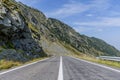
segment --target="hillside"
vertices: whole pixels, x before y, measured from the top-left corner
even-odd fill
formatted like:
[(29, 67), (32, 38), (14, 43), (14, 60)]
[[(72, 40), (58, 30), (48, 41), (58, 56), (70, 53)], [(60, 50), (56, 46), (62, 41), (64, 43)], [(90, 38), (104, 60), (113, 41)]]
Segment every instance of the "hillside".
[(90, 55), (98, 56), (101, 55), (120, 56), (120, 52), (115, 48), (102, 40), (92, 37), (85, 36), (78, 33), (76, 31), (66, 24), (56, 19), (51, 18), (47, 18), (43, 13), (38, 10), (27, 6), (19, 2), (20, 3), (13, 1), (15, 0), (2, 0), (2, 1), (0, 4), (0, 59), (15, 60), (23, 61), (27, 61), (31, 59), (45, 56), (50, 55), (59, 55), (74, 54), (78, 54), (82, 53)]

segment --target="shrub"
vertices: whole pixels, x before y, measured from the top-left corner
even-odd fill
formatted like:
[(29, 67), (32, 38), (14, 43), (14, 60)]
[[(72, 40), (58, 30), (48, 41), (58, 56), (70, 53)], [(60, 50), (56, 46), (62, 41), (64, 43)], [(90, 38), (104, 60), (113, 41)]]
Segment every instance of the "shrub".
[(20, 62), (10, 61), (5, 60), (1, 60), (0, 63), (0, 70), (4, 69), (8, 69), (14, 66), (17, 66), (21, 64)]

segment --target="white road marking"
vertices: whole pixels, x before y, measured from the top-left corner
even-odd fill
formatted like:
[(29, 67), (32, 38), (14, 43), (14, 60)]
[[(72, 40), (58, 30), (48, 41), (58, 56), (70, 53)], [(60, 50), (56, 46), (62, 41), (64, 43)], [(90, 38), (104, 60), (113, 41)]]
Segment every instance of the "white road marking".
[(62, 61), (62, 55), (60, 58), (60, 64), (59, 69), (58, 80), (63, 80), (63, 68), (62, 64), (63, 66)]
[(2, 72), (0, 74), (1, 75), (14, 71), (28, 66), (32, 65), (45, 60), (50, 59), (48, 58), (46, 59), (45, 59), (35, 62), (28, 64), (15, 68)]
[(84, 62), (97, 66), (107, 69), (108, 69), (112, 71), (119, 72), (120, 74), (120, 70), (114, 69), (113, 68), (102, 65), (88, 61), (80, 59), (74, 57), (70, 57)]

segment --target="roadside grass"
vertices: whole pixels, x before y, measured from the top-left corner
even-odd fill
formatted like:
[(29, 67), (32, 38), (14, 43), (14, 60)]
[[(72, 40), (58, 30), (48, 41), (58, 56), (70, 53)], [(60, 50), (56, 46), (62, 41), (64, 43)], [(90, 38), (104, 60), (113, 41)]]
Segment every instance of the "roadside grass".
[(1, 60), (0, 61), (0, 70), (7, 69), (8, 69), (14, 66), (19, 66), (23, 63), (13, 61)]
[(48, 58), (49, 57), (41, 57), (43, 58), (39, 58), (33, 59), (23, 64), (23, 65), (26, 64), (32, 63), (35, 62)]
[(9, 69), (13, 67), (17, 67), (20, 66), (31, 63), (41, 60), (46, 58), (48, 57), (43, 57), (45, 58), (40, 58), (34, 59), (24, 63), (22, 62), (12, 61), (4, 60), (0, 60), (0, 70), (4, 70)]
[(84, 55), (78, 56), (79, 55), (76, 56), (75, 54), (75, 57), (85, 60), (97, 63), (109, 66), (116, 68), (120, 68), (120, 62), (115, 61), (111, 61), (98, 59), (94, 57)]

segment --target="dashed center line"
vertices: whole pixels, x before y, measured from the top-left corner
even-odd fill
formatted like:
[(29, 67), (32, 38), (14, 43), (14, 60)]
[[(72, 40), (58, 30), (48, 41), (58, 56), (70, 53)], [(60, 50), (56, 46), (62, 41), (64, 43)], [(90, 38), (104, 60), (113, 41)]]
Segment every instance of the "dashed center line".
[(64, 80), (63, 75), (63, 68), (62, 59), (62, 55), (60, 58), (60, 64), (59, 69), (58, 80)]

